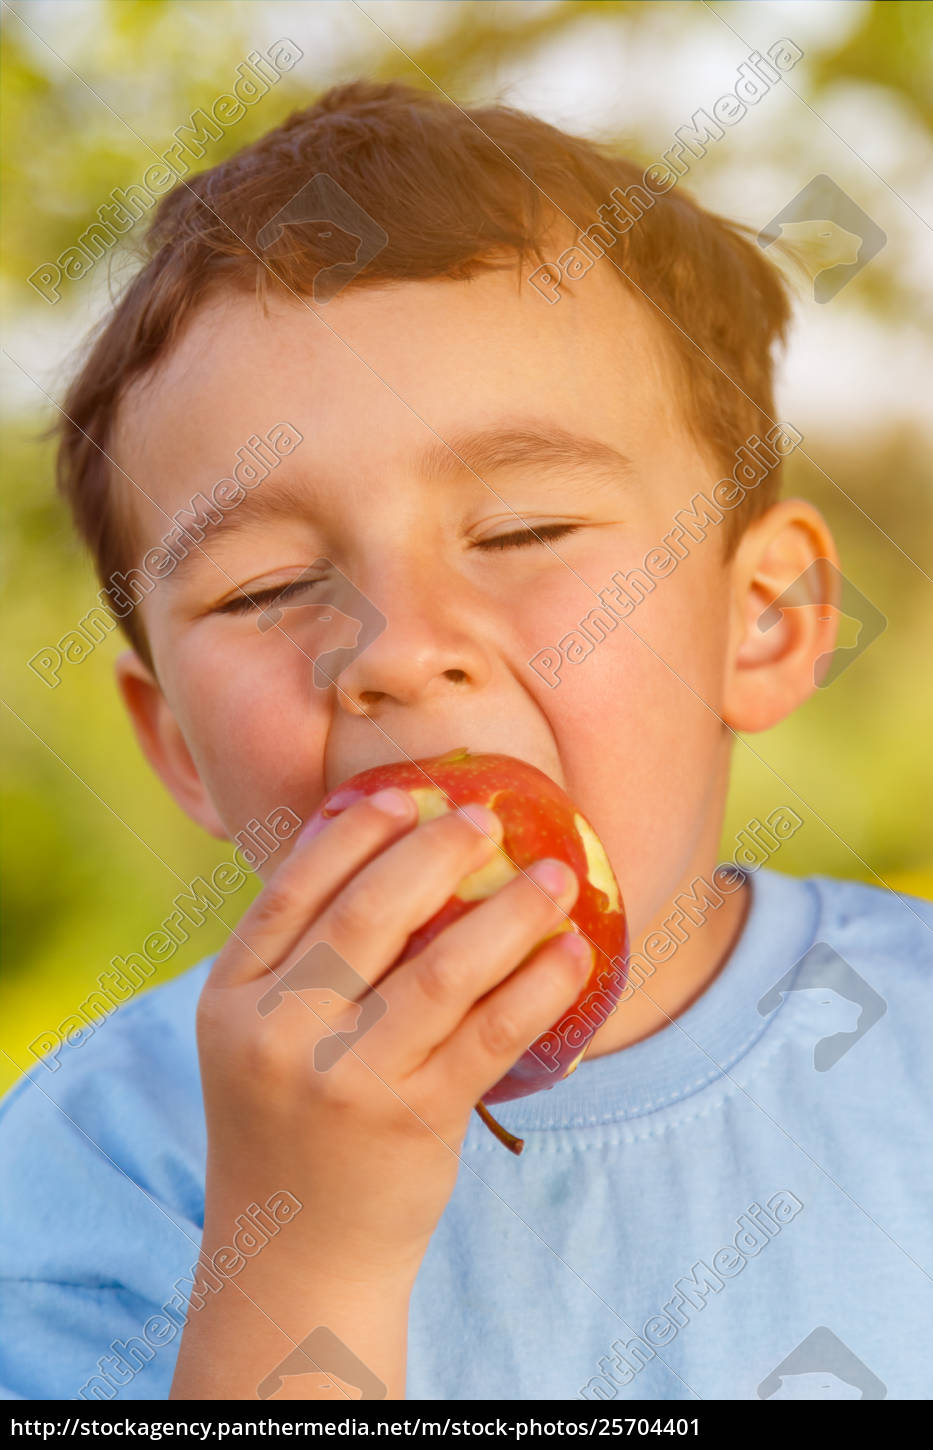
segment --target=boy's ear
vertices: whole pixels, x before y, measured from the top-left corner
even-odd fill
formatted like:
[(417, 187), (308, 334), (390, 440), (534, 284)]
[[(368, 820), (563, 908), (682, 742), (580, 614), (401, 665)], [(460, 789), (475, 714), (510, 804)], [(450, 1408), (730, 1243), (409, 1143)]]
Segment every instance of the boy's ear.
[(218, 814), (203, 784), (178, 724), (154, 675), (133, 650), (126, 650), (115, 661), (117, 682), (143, 753), (175, 800), (190, 818), (218, 839), (229, 840), (229, 834)]
[(805, 500), (791, 499), (779, 502), (746, 529), (733, 558), (732, 628), (724, 693), (723, 720), (736, 731), (753, 732), (765, 729), (785, 718), (816, 689), (830, 662), (837, 631), (838, 557), (831, 532), (819, 511)]

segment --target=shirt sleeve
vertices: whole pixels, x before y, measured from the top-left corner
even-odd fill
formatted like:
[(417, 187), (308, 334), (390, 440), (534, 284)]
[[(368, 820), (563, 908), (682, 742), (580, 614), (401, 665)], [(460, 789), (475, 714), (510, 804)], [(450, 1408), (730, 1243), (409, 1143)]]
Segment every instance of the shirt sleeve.
[(204, 1123), (193, 1026), (194, 1006), (204, 972), (198, 971), (125, 1005), (53, 1059), (38, 1062), (0, 1103), (0, 1385), (4, 1398), (111, 1400), (168, 1399), (203, 1231)]

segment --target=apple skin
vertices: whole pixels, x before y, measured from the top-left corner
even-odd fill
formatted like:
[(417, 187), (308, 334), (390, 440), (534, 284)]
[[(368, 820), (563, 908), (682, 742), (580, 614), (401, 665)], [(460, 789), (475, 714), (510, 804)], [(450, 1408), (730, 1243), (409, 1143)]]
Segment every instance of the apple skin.
[[(440, 911), (411, 935), (393, 967), (418, 954), (443, 930), (522, 870), (544, 857), (558, 858), (571, 867), (580, 883), (578, 898), (557, 932), (574, 929), (593, 945), (593, 966), (573, 1006), (524, 1052), (512, 1068), (482, 1097), (483, 1104), (495, 1104), (550, 1088), (574, 1070), (593, 1034), (614, 1008), (625, 985), (628, 932), (620, 891), (605, 852), (594, 831), (564, 791), (538, 768), (506, 754), (471, 754), (465, 749), (429, 759), (389, 763), (359, 773), (328, 794), (313, 818), (320, 826), (360, 799), (392, 786), (414, 794), (423, 821), (470, 802), (479, 802), (493, 809), (503, 824), (502, 850), (491, 863), (465, 879)], [(582, 1016), (578, 1010), (585, 1001), (588, 1008)]]

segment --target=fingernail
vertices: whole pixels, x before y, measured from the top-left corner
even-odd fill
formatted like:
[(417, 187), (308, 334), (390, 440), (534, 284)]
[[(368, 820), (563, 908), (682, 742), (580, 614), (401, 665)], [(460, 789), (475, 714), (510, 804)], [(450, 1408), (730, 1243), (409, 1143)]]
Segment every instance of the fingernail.
[(396, 819), (405, 819), (411, 817), (414, 811), (414, 801), (410, 794), (398, 788), (387, 788), (376, 793), (370, 797), (370, 802), (376, 809), (385, 814)]
[(323, 831), (329, 823), (328, 819), (315, 815), (305, 823), (296, 838), (296, 845), (301, 845), (313, 839)]
[(570, 867), (561, 861), (554, 859), (547, 859), (536, 863), (529, 868), (528, 875), (550, 895), (558, 899), (570, 894), (574, 888), (576, 879)]
[(582, 974), (584, 969), (588, 972), (592, 966), (593, 958), (593, 953), (589, 942), (574, 932), (563, 933), (558, 945), (562, 952), (571, 959), (574, 965)]
[(497, 843), (502, 838), (502, 824), (499, 818), (492, 810), (480, 803), (470, 803), (460, 808), (462, 814), (468, 819), (481, 831), (488, 836), (492, 836)]

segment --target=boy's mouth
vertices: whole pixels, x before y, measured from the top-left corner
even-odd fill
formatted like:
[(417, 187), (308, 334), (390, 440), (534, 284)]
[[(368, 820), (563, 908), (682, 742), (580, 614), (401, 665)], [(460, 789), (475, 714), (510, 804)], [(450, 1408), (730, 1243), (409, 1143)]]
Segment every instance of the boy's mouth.
[(386, 741), (386, 749), (369, 755), (326, 786), (329, 792), (361, 772), (391, 764), (427, 762), (465, 751), (474, 756), (507, 755), (533, 766), (563, 788), (564, 783), (559, 772), (538, 759), (532, 758), (531, 752), (524, 752), (512, 745), (496, 743), (480, 744), (473, 739), (441, 744), (439, 748), (425, 747), (406, 751), (401, 748), (393, 750)]

